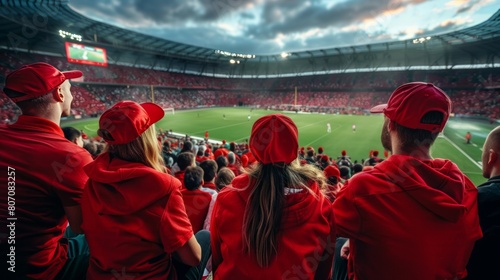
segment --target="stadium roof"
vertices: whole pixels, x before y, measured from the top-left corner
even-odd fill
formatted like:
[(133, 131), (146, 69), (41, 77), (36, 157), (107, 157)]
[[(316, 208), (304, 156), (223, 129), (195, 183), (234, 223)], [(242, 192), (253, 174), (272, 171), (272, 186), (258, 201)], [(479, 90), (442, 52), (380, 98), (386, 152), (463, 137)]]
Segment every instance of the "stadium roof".
[(68, 0), (0, 0), (0, 47), (35, 52), (45, 52), (65, 56), (64, 42), (69, 40), (58, 35), (60, 30), (82, 35), (82, 43), (105, 48), (110, 63), (165, 70), (177, 72), (216, 76), (243, 77), (268, 77), (313, 74), (359, 71), (377, 71), (401, 69), (447, 69), (464, 66), (469, 67), (498, 67), (500, 38), (500, 10), (485, 22), (462, 30), (436, 36), (399, 41), (288, 53), (286, 57), (281, 54), (270, 55), (246, 56), (242, 54), (222, 52), (216, 50), (170, 41), (120, 28), (93, 20), (77, 13), (68, 6)]

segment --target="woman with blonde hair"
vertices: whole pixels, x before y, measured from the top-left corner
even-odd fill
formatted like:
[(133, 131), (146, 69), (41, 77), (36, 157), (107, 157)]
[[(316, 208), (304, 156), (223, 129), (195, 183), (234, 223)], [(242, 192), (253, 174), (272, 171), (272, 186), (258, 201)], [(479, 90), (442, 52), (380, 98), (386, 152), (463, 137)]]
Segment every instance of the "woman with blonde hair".
[(161, 148), (157, 140), (154, 123), (162, 119), (165, 114), (160, 107), (152, 103), (139, 104), (132, 101), (123, 101), (116, 104), (100, 117), (98, 134), (108, 143), (105, 151), (94, 161), (83, 168), (89, 177), (81, 202), (83, 217), (82, 228), (86, 236), (90, 250), (90, 261), (86, 279), (110, 279), (117, 275), (131, 277), (137, 279), (200, 279), (209, 254), (209, 235), (207, 231), (202, 231), (195, 236), (185, 210), (180, 191), (180, 182), (167, 173), (161, 155)]
[(219, 193), (214, 207), (210, 229), (211, 235), (214, 279), (330, 279), (335, 242), (334, 218), (330, 203), (320, 191), (325, 185), (325, 178), (320, 170), (310, 165), (301, 166), (298, 161), (298, 131), (292, 120), (287, 116), (276, 114), (262, 117), (253, 124), (249, 146), (258, 162), (249, 173), (234, 178), (231, 185), (226, 187)]

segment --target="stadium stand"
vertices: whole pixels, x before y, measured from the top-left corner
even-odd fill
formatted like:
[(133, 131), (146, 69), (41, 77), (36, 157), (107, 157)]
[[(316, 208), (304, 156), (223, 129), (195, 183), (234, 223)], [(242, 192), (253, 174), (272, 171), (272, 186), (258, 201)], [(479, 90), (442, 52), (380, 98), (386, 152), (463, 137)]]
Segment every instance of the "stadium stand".
[[(150, 100), (151, 92), (155, 92), (155, 102), (166, 108), (185, 109), (216, 106), (254, 106), (282, 110), (298, 110), (310, 112), (353, 114), (363, 114), (372, 106), (386, 101), (393, 86), (413, 80), (432, 82), (447, 91), (454, 102), (454, 113), (459, 116), (477, 116), (492, 119), (500, 119), (500, 113), (498, 108), (499, 98), (500, 71), (496, 69), (483, 70), (425, 71), (383, 72), (338, 74), (314, 76), (303, 76), (294, 78), (240, 79), (217, 78), (165, 72), (124, 66), (112, 65), (106, 68), (93, 66), (70, 64), (61, 57), (15, 52), (4, 52), (0, 54), (4, 77), (13, 69), (27, 63), (38, 61), (50, 63), (62, 69), (78, 69), (86, 73), (83, 81), (74, 83), (75, 100), (73, 106), (75, 115), (83, 117), (96, 116), (120, 100), (128, 99), (143, 102)], [(2, 97), (0, 105), (0, 115), (3, 121), (13, 121), (19, 112), (10, 101)], [(294, 106), (293, 92), (296, 86), (299, 92), (297, 102), (301, 106)]]

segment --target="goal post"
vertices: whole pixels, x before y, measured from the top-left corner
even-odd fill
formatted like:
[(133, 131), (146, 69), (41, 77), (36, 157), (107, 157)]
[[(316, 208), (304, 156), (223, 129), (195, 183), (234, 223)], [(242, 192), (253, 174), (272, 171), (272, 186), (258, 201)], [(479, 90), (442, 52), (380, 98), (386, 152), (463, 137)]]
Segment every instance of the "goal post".
[(163, 109), (165, 114), (170, 114), (175, 115), (175, 110), (172, 106), (171, 108), (165, 108)]

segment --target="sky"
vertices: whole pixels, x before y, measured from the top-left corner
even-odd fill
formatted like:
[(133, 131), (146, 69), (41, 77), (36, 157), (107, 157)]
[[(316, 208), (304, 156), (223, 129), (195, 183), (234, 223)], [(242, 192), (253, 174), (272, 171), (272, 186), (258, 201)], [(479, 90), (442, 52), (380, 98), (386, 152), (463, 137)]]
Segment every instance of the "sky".
[(445, 33), (466, 28), (481, 23), (493, 15), (500, 7), (500, 0), (322, 0), (107, 0), (70, 0), (69, 5), (78, 12), (93, 19), (131, 30), (181, 43), (242, 54), (267, 55), (309, 50), (314, 50), (419, 38)]

